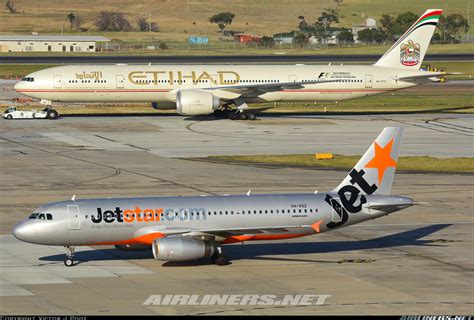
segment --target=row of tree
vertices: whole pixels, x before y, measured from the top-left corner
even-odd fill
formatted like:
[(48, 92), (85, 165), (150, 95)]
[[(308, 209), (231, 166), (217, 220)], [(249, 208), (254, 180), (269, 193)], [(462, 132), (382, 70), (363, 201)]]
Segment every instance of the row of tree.
[[(325, 39), (332, 33), (337, 30), (337, 37), (340, 43), (353, 43), (354, 41), (352, 32), (345, 28), (335, 28), (330, 25), (339, 22), (339, 17), (338, 10), (329, 8), (322, 12), (321, 16), (317, 18), (316, 22), (308, 25), (303, 16), (299, 16), (298, 31), (293, 32), (297, 44), (303, 45), (308, 42), (309, 37), (313, 36), (320, 40)], [(358, 41), (365, 43), (390, 43), (403, 33), (418, 19), (418, 15), (412, 12), (405, 12), (396, 16), (384, 15), (379, 19), (379, 28), (369, 28), (359, 31), (357, 35)], [(441, 16), (436, 33), (433, 38), (434, 41), (441, 42), (455, 42), (459, 34), (468, 32), (470, 27), (468, 21), (460, 14), (452, 14), (445, 16)]]
[[(136, 30), (145, 32), (146, 31), (158, 32), (160, 27), (154, 22), (148, 22), (146, 18), (142, 17), (138, 17), (136, 21), (137, 25), (136, 29), (133, 28), (131, 24), (122, 12), (102, 11), (96, 19), (95, 24), (100, 31), (132, 31)], [(69, 21), (71, 30), (77, 30), (86, 31), (89, 29), (82, 28), (83, 20), (81, 16), (75, 13), (69, 13), (67, 17)]]

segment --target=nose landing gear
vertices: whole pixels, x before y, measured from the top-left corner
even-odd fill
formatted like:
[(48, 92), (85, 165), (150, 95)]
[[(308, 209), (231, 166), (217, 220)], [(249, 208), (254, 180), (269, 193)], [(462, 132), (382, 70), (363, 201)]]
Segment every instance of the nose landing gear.
[(75, 252), (75, 248), (72, 246), (66, 246), (66, 256), (64, 261), (64, 265), (67, 267), (70, 267), (74, 265), (74, 260), (73, 260)]

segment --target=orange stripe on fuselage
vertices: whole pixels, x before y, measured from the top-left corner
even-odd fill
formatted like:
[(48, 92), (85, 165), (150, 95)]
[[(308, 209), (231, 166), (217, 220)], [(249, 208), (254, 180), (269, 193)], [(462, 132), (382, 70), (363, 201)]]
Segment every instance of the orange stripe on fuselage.
[(164, 234), (157, 232), (158, 233), (153, 233), (130, 239), (118, 241), (101, 242), (90, 244), (88, 245), (116, 245), (135, 244), (143, 244), (152, 245), (153, 241), (158, 238), (164, 238), (165, 236)]
[(225, 244), (240, 242), (258, 240), (278, 240), (294, 238), (306, 236), (312, 234), (310, 233), (301, 233), (297, 234), (277, 234), (253, 235), (231, 236), (226, 238), (222, 243)]

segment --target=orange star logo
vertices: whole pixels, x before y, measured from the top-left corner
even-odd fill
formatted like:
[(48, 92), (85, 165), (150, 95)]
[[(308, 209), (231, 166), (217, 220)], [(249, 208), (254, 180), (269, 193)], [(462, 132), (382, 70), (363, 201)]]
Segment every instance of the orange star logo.
[(379, 184), (381, 184), (385, 170), (389, 167), (396, 167), (397, 163), (396, 161), (392, 159), (390, 155), (392, 147), (393, 141), (393, 137), (387, 145), (383, 148), (374, 141), (375, 149), (375, 154), (374, 158), (365, 165), (366, 168), (376, 168), (378, 171), (378, 176)]

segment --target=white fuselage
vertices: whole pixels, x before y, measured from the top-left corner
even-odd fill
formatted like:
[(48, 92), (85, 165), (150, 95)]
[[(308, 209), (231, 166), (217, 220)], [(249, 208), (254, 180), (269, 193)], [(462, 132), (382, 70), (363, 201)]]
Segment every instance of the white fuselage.
[[(426, 78), (416, 82), (398, 81), (396, 77), (416, 74), (423, 71), (416, 70), (410, 71), (373, 66), (355, 65), (71, 65), (50, 68), (35, 72), (27, 76), (34, 81), (21, 81), (14, 87), (18, 92), (38, 99), (67, 102), (158, 102), (161, 108), (175, 108), (176, 93), (181, 90), (208, 90), (225, 101), (240, 97), (247, 102), (310, 101), (336, 101), (357, 98), (410, 87), (426, 81)], [(332, 82), (303, 85), (297, 88), (282, 88), (268, 92), (268, 90), (258, 94), (233, 93), (229, 88), (236, 86), (314, 81), (317, 80), (328, 80)]]

